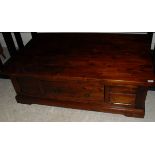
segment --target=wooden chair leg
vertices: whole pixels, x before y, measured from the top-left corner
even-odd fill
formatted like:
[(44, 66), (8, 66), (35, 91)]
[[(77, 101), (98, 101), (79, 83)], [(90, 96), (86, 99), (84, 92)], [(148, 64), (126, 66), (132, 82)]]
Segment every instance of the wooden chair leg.
[(153, 32), (148, 32), (148, 33), (150, 44), (151, 45), (153, 37)]
[(2, 33), (6, 44), (10, 54), (10, 56), (14, 56), (16, 52), (16, 48), (11, 34), (10, 32), (4, 32)]
[(3, 72), (2, 74), (1, 70), (3, 66), (3, 64), (0, 58), (0, 79), (8, 79), (10, 78), (6, 75), (3, 75)]
[(19, 49), (22, 49), (24, 46), (22, 38), (20, 32), (14, 32), (15, 37), (18, 45)]
[(31, 33), (33, 39), (37, 37), (37, 32), (31, 32)]
[(153, 58), (152, 57), (153, 61), (153, 65), (154, 73), (155, 75), (155, 50), (154, 48), (152, 56)]
[(2, 66), (2, 62), (0, 58), (0, 69)]

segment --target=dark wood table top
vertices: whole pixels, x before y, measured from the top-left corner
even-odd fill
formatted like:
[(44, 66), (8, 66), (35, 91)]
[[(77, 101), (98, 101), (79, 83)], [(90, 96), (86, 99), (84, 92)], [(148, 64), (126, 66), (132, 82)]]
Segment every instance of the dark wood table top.
[(150, 47), (149, 39), (147, 35), (140, 34), (123, 34), (81, 33), (52, 33), (50, 34), (39, 34), (37, 38), (29, 42), (27, 46), (4, 67), (6, 74), (20, 76), (27, 76), (52, 77), (50, 78), (59, 77), (77, 77), (98, 79), (102, 79), (131, 81), (135, 81), (147, 82), (147, 80), (155, 80), (155, 76), (153, 73), (153, 67), (151, 57), (149, 53)]

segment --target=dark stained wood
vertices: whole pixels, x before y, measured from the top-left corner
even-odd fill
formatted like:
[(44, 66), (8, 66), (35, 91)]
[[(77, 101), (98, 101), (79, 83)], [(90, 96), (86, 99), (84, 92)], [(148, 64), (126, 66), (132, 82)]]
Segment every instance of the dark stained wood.
[(16, 52), (16, 48), (12, 37), (11, 32), (4, 32), (2, 33), (6, 44), (8, 49), (11, 56), (14, 56)]
[[(9, 77), (5, 75), (4, 76), (1, 72), (3, 67), (3, 64), (1, 58), (0, 59), (0, 78), (5, 79)], [(0, 43), (0, 55), (4, 58), (6, 58), (3, 52), (3, 49)]]
[(1, 59), (0, 60), (0, 75), (1, 73), (1, 69), (3, 65)]
[[(154, 50), (152, 50), (150, 54), (152, 55), (152, 59), (153, 65), (154, 75), (155, 73), (155, 47)], [(152, 43), (153, 37), (153, 32), (149, 32), (148, 35), (150, 39), (150, 43)]]
[(149, 35), (127, 34), (114, 34), (92, 33), (53, 33), (49, 34), (37, 34), (36, 38), (31, 40), (26, 46), (16, 57), (11, 59), (4, 67), (3, 74), (9, 75), (12, 81), (18, 96), (16, 98), (18, 102), (27, 103), (29, 104), (34, 103), (82, 109), (99, 111), (117, 113), (123, 114), (127, 116), (140, 117), (144, 117), (145, 109), (145, 100), (147, 91), (149, 86), (155, 86), (152, 59), (150, 53), (150, 44)]
[(19, 49), (22, 49), (24, 46), (22, 38), (20, 32), (14, 32), (15, 37), (18, 45)]
[(67, 80), (69, 81), (64, 80), (46, 81), (29, 78), (17, 78), (16, 81), (19, 85), (20, 87), (20, 91), (17, 92), (23, 95), (40, 97), (41, 95), (43, 99), (44, 98), (48, 98), (62, 100), (74, 101), (75, 100), (78, 102), (88, 102), (86, 103), (93, 102), (99, 102), (104, 103), (104, 87), (100, 88), (100, 84), (93, 81), (89, 81), (71, 80)]
[(117, 86), (109, 85), (105, 87), (105, 102), (108, 104), (114, 105), (118, 107), (119, 106), (134, 107), (135, 107), (135, 102), (137, 90), (137, 87), (135, 87), (128, 85), (130, 86), (124, 85), (126, 86), (119, 86), (119, 85)]
[(150, 48), (151, 46), (151, 45), (153, 37), (153, 32), (148, 32), (148, 34), (150, 42)]
[(75, 102), (65, 101), (53, 100), (51, 99), (39, 98), (28, 96), (23, 96), (17, 95), (16, 98), (17, 102), (25, 104), (39, 104), (52, 106), (56, 106), (70, 108), (77, 109), (90, 110), (102, 112), (108, 112), (112, 113), (121, 114), (125, 115), (129, 117), (138, 117), (143, 118), (144, 116), (144, 110), (142, 109), (126, 108), (110, 106), (110, 105), (97, 104), (89, 103), (90, 104), (78, 102), (74, 101)]
[(155, 49), (151, 52), (154, 52), (152, 54), (152, 58), (154, 71), (154, 76), (155, 74)]
[[(52, 35), (44, 34), (40, 34), (37, 39), (31, 42), (30, 46), (26, 48), (22, 54), (19, 54), (7, 70), (10, 75), (13, 72), (14, 75), (20, 76), (22, 72), (23, 76), (27, 75), (32, 76), (39, 76), (44, 74), (44, 77), (51, 78), (60, 76), (71, 77), (83, 77), (108, 80), (118, 80), (132, 82), (144, 83), (148, 84), (147, 80), (155, 80), (153, 72), (152, 73), (153, 67), (149, 53), (146, 52), (149, 51), (149, 44), (147, 40), (147, 36), (132, 35), (100, 34), (75, 34), (50, 34)], [(22, 66), (20, 68), (17, 66)]]
[[(1, 47), (1, 42), (0, 45), (0, 55), (3, 56), (4, 55), (2, 45)], [(0, 61), (1, 63), (1, 58)]]
[(135, 103), (136, 108), (140, 108), (145, 110), (145, 100), (147, 93), (147, 88), (145, 87), (140, 86), (138, 89), (136, 97), (136, 105)]
[(21, 91), (21, 87), (18, 82), (16, 77), (10, 77), (15, 90), (18, 95)]
[(34, 40), (37, 36), (37, 32), (31, 32), (32, 37)]
[[(1, 68), (3, 64), (1, 58), (0, 59), (0, 68)], [(0, 50), (0, 54), (1, 56), (1, 52)], [(0, 46), (1, 46), (1, 45), (0, 44)]]

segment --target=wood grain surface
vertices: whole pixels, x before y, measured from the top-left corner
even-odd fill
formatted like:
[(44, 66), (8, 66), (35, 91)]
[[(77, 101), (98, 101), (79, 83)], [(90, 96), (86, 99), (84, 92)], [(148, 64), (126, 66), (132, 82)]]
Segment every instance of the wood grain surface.
[(52, 105), (67, 107), (90, 110), (120, 113), (129, 116), (144, 117), (145, 107), (145, 102), (148, 86), (154, 86), (155, 76), (153, 72), (153, 65), (150, 53), (149, 54), (150, 46), (149, 35), (129, 34), (115, 34), (93, 33), (52, 33), (50, 34), (38, 34), (37, 37), (28, 43), (26, 47), (23, 49), (4, 66), (3, 73), (10, 76), (14, 85), (17, 95), (17, 101), (24, 103), (34, 103)]

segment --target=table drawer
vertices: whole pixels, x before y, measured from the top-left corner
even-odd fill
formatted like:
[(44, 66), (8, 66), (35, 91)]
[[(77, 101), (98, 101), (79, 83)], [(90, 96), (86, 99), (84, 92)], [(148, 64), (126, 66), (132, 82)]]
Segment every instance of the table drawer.
[(61, 80), (63, 81), (43, 81), (41, 82), (44, 93), (44, 96), (47, 98), (62, 100), (72, 101), (81, 102), (93, 102), (93, 103), (97, 102), (104, 103), (104, 87), (101, 89), (99, 84), (97, 83), (92, 82), (88, 81), (78, 81), (66, 80), (68, 81)]
[(129, 87), (123, 86), (110, 86), (109, 89), (110, 93), (117, 93), (130, 94), (135, 94), (137, 90), (137, 87), (133, 86), (127, 86)]
[(54, 80), (52, 81), (40, 80), (32, 78), (17, 78), (17, 82), (20, 88), (18, 93), (21, 94), (29, 96), (45, 98), (53, 99), (67, 101), (72, 101), (90, 103), (88, 102), (95, 103), (104, 103), (104, 87), (101, 88), (100, 84), (96, 82), (92, 81), (74, 80)]
[(135, 105), (136, 99), (137, 87), (133, 86), (105, 86), (105, 103), (110, 104), (115, 106), (119, 106), (134, 107)]
[(110, 94), (110, 98), (109, 102), (112, 104), (116, 105), (129, 106), (133, 106), (135, 102), (136, 95), (128, 94), (129, 95), (121, 94)]

